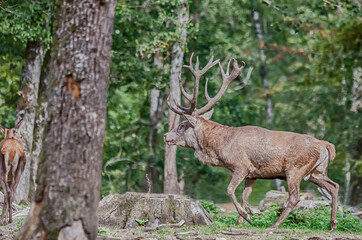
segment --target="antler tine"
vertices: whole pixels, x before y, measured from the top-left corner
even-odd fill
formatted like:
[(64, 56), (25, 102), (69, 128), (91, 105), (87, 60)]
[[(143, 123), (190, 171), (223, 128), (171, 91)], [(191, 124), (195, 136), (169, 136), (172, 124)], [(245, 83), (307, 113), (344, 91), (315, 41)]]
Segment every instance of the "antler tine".
[(205, 96), (208, 102), (212, 99), (210, 97), (207, 90), (208, 82), (208, 78), (206, 78), (205, 89)]
[(170, 101), (170, 98), (172, 97), (168, 96), (167, 101), (167, 103), (170, 109), (177, 114), (181, 115), (184, 114), (184, 111), (180, 110), (181, 109), (177, 109), (178, 107), (175, 108)]
[(214, 56), (212, 56), (207, 65), (200, 71), (202, 76), (204, 74), (208, 71), (208, 70), (218, 63), (220, 63), (220, 61), (218, 58), (217, 60), (213, 62)]
[(227, 70), (226, 74), (229, 75), (229, 71), (230, 65), (232, 59), (229, 59), (229, 61), (227, 65)]
[(229, 77), (228, 78), (232, 79), (229, 81), (231, 81), (236, 78), (236, 77), (240, 75), (241, 72), (245, 66), (245, 62), (243, 60), (242, 63), (243, 64), (239, 69), (237, 61), (235, 59), (231, 59), (233, 60), (233, 69)]
[[(233, 60), (233, 69), (230, 75), (228, 74), (230, 70), (227, 70), (227, 71), (226, 75), (220, 63), (219, 61), (219, 68), (220, 68), (223, 81), (222, 85), (220, 89), (216, 95), (212, 98), (210, 98), (207, 92), (207, 83), (206, 81), (205, 90), (205, 95), (208, 101), (208, 103), (203, 107), (199, 109), (194, 112), (194, 115), (199, 115), (205, 112), (211, 108), (212, 108), (215, 103), (220, 99), (225, 92), (228, 86), (231, 82), (234, 79), (238, 76), (239, 76), (241, 72), (245, 65), (245, 62), (242, 62), (243, 64), (239, 69), (238, 64), (235, 59), (231, 59)], [(228, 64), (228, 68), (229, 69), (230, 60)]]
[(185, 98), (189, 101), (193, 100), (192, 99), (192, 95), (186, 92), (182, 84), (181, 76), (181, 72), (180, 71), (179, 78), (179, 83), (181, 91)]
[(181, 109), (183, 113), (189, 114), (190, 112), (190, 108), (186, 107), (184, 107), (180, 105), (175, 101), (177, 100), (174, 100), (174, 104), (180, 109)]
[(200, 57), (196, 56), (196, 62), (195, 67), (194, 67), (196, 71), (199, 71), (199, 58)]

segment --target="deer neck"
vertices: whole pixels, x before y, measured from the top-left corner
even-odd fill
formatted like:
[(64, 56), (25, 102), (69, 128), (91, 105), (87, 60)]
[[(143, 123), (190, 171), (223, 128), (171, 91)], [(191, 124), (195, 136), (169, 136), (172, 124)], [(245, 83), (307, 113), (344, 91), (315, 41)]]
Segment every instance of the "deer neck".
[(195, 130), (196, 134), (197, 144), (195, 148), (195, 155), (202, 163), (213, 166), (220, 166), (224, 167), (225, 165), (221, 156), (220, 157), (220, 152), (225, 144), (223, 134), (221, 133), (231, 127), (224, 126), (215, 122), (207, 120), (202, 120), (199, 126)]

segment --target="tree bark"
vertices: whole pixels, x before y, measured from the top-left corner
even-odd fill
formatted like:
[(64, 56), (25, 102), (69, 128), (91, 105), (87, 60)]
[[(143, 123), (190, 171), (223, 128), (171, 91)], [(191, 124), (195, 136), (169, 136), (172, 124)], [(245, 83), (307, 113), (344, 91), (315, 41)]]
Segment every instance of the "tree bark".
[[(181, 72), (182, 65), (184, 54), (183, 49), (185, 45), (187, 33), (186, 25), (189, 18), (189, 8), (187, 0), (179, 0), (180, 5), (178, 11), (178, 23), (181, 30), (181, 35), (179, 43), (174, 44), (172, 52), (172, 58), (170, 80), (170, 96), (178, 103), (180, 103), (181, 94), (180, 93), (179, 81), (178, 79)], [(176, 156), (177, 146), (170, 146), (165, 143), (165, 152), (164, 175), (164, 193), (169, 194), (180, 194), (181, 190), (178, 182), (176, 160)], [(168, 112), (168, 130), (170, 131), (179, 124), (180, 116), (175, 113), (169, 109)]]
[(23, 123), (21, 124), (20, 129), (24, 143), (23, 143), (27, 151), (25, 152), (27, 160), (24, 171), (14, 196), (14, 202), (17, 203), (29, 200), (30, 190), (35, 188), (30, 186), (32, 181), (31, 180), (34, 176), (31, 166), (34, 166), (34, 161), (37, 161), (37, 158), (32, 158), (32, 148), (34, 124), (35, 119), (39, 85), (44, 52), (44, 45), (42, 40), (38, 39), (37, 41), (27, 43), (26, 54), (25, 56), (26, 60), (25, 66), (23, 67), (21, 79), (22, 87), (22, 95), (18, 103), (17, 116), (17, 122), (21, 119), (23, 119)]
[[(164, 108), (164, 95), (161, 90), (156, 88), (151, 89), (150, 104), (150, 121), (149, 130), (148, 145), (150, 156), (147, 162), (146, 170), (145, 175), (143, 181), (143, 191), (149, 191), (153, 192), (155, 189), (155, 184), (158, 179), (159, 171), (153, 167), (155, 158), (154, 156), (155, 152), (154, 148), (156, 144), (155, 140), (158, 133), (160, 133), (162, 125), (161, 125)], [(161, 70), (164, 68), (164, 64), (161, 52), (157, 52), (154, 56), (154, 64), (156, 68)], [(160, 83), (162, 80), (160, 77), (158, 80)], [(150, 184), (152, 189), (148, 189)]]
[(49, 73), (49, 64), (48, 64), (50, 56), (50, 51), (48, 51), (44, 59), (42, 74), (39, 85), (38, 97), (38, 101), (36, 111), (35, 119), (34, 123), (33, 140), (31, 156), (32, 161), (30, 163), (29, 195), (28, 197), (32, 202), (35, 197), (36, 186), (37, 186), (36, 182), (36, 178), (38, 166), (38, 162), (43, 145), (43, 140), (45, 125), (49, 119), (48, 108), (48, 95), (49, 89), (48, 82), (47, 73)]
[(44, 139), (46, 143), (40, 155), (37, 179), (38, 186), (35, 195), (35, 200), (30, 214), (19, 233), (16, 239), (95, 239), (97, 235), (97, 208), (99, 200), (105, 126), (107, 92), (113, 23), (116, 1), (112, 0), (98, 1), (93, 0), (81, 2), (67, 1), (57, 1), (55, 17), (53, 25), (53, 40), (49, 63), (49, 72), (47, 77), (49, 86), (48, 99), (49, 120), (47, 121)]
[(123, 228), (137, 228), (140, 224), (136, 221), (143, 220), (148, 220), (143, 224), (149, 228), (155, 229), (162, 226), (173, 225), (184, 220), (185, 225), (192, 225), (196, 224), (203, 225), (207, 225), (213, 222), (213, 219), (201, 205), (197, 201), (186, 196), (173, 194), (155, 194), (143, 193), (127, 192), (126, 194), (120, 195), (107, 195), (99, 204), (99, 216), (100, 224), (105, 227), (122, 229)]

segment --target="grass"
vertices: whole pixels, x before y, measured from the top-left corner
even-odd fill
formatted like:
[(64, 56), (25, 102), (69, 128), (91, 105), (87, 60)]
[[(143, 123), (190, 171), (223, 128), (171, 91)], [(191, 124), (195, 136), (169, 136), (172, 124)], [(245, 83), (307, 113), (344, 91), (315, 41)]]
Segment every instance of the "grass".
[(99, 227), (98, 230), (98, 235), (99, 237), (104, 236), (115, 236), (115, 235), (112, 231), (112, 230), (102, 227)]
[[(310, 210), (298, 210), (291, 212), (281, 225), (281, 228), (298, 229), (320, 230), (325, 231), (329, 231), (330, 227), (330, 220), (331, 208), (326, 206), (322, 206), (318, 208)], [(253, 224), (251, 226), (248, 222), (244, 221), (243, 228), (268, 228), (275, 222), (282, 212), (276, 204), (274, 204), (260, 215), (251, 216)], [(337, 212), (337, 220), (338, 222), (337, 231), (348, 233), (362, 234), (362, 221), (348, 212), (343, 213)], [(200, 203), (210, 214), (217, 222), (224, 224), (229, 227), (237, 227), (238, 214), (232, 213), (225, 216), (218, 207), (211, 202), (202, 200)]]

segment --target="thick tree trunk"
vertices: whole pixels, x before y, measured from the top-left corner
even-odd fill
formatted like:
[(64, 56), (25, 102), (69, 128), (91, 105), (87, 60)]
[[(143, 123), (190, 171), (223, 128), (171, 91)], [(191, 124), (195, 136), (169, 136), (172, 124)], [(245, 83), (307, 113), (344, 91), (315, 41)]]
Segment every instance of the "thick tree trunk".
[(43, 145), (43, 140), (45, 125), (49, 119), (48, 108), (48, 94), (49, 90), (47, 74), (49, 73), (49, 64), (48, 64), (50, 56), (50, 51), (48, 51), (44, 60), (42, 75), (39, 85), (38, 104), (37, 104), (33, 135), (33, 140), (31, 156), (32, 161), (30, 163), (30, 168), (29, 199), (33, 201), (35, 197), (36, 185), (36, 178), (38, 166), (38, 162)]
[[(178, 23), (181, 30), (181, 35), (180, 42), (175, 44), (172, 51), (172, 58), (170, 80), (170, 97), (180, 104), (180, 95), (179, 81), (178, 79), (181, 72), (182, 65), (184, 54), (183, 49), (186, 41), (187, 31), (186, 25), (189, 18), (189, 9), (187, 0), (179, 0), (180, 5), (178, 11)], [(176, 155), (177, 147), (165, 144), (165, 152), (164, 175), (164, 193), (171, 194), (180, 194), (181, 190), (179, 185), (177, 176)], [(179, 124), (180, 116), (175, 113), (169, 109), (168, 114), (168, 121), (169, 131), (170, 131)]]
[(34, 166), (34, 163), (37, 159), (32, 158), (32, 152), (33, 134), (39, 86), (41, 70), (44, 53), (44, 46), (43, 41), (39, 39), (39, 40), (27, 43), (26, 54), (26, 62), (24, 67), (23, 67), (21, 80), (22, 86), (22, 95), (18, 103), (17, 116), (17, 121), (23, 118), (23, 122), (20, 127), (25, 147), (28, 150), (25, 152), (27, 160), (24, 171), (14, 196), (14, 202), (18, 203), (21, 201), (28, 201), (30, 193), (30, 189), (35, 189), (29, 185), (31, 185), (31, 180), (34, 176), (31, 166)]
[(50, 56), (48, 81), (49, 85), (48, 105), (49, 115), (44, 138), (45, 144), (40, 156), (37, 181), (38, 185), (33, 206), (29, 216), (16, 239), (95, 239), (97, 235), (97, 210), (101, 180), (101, 169), (102, 163), (109, 67), (113, 22), (116, 0), (90, 1), (85, 2), (63, 1), (58, 1), (53, 28), (53, 42)]

